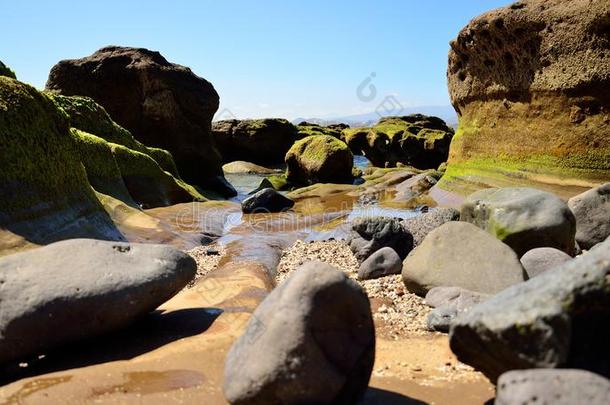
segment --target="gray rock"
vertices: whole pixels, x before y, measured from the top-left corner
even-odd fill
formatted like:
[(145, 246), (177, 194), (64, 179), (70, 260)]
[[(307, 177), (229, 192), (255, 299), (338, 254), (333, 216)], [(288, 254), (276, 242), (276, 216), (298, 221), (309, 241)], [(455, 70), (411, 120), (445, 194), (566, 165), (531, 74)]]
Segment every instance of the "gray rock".
[(447, 222), (459, 220), (460, 212), (453, 208), (435, 208), (426, 213), (403, 221), (403, 227), (409, 231), (412, 235), (414, 240), (414, 247), (420, 245), (424, 238), (433, 230)]
[(595, 245), (604, 241), (610, 234), (610, 182), (599, 187), (592, 189), (574, 197), (568, 201), (568, 205), (576, 217), (576, 240), (582, 249), (590, 249)]
[(481, 293), (492, 294), (524, 280), (525, 274), (515, 253), (509, 247), (475, 226), (464, 222), (448, 222), (429, 233), (422, 243), (404, 260), (402, 274), (403, 280), (408, 290), (419, 295), (424, 296), (431, 288), (443, 286), (454, 286)]
[(552, 248), (536, 248), (526, 253), (520, 260), (529, 278), (532, 278), (541, 274), (548, 270), (555, 268), (572, 259), (572, 257), (562, 251)]
[(402, 227), (401, 220), (397, 218), (379, 217), (365, 217), (355, 220), (352, 226), (352, 231), (348, 238), (348, 243), (352, 251), (360, 263), (361, 263), (372, 254), (383, 247), (391, 247), (403, 260), (413, 248), (413, 238), (411, 234)]
[(234, 344), (227, 355), (225, 367), (224, 395), (231, 404), (280, 404), (329, 403), (356, 403), (366, 390), (374, 362), (375, 334), (369, 300), (360, 286), (343, 273), (324, 263), (318, 262), (309, 262), (300, 267), (285, 281), (273, 290), (254, 312), (245, 332)]
[(610, 403), (610, 381), (603, 377), (587, 371), (574, 369), (564, 369), (560, 370), (550, 369), (531, 369), (527, 370), (518, 370), (506, 372), (499, 378), (495, 402), (496, 405), (519, 405), (532, 403), (563, 405), (583, 404), (592, 405), (606, 405)]
[(245, 199), (242, 203), (242, 211), (245, 213), (265, 213), (280, 212), (292, 208), (294, 205), (294, 201), (272, 188), (266, 188)]
[(152, 311), (179, 291), (196, 275), (196, 262), (188, 255), (168, 246), (111, 242), (83, 239), (74, 239), (60, 242), (32, 250), (0, 258), (0, 300), (2, 307), (0, 314), (0, 363), (16, 360), (62, 344), (97, 335), (125, 326), (138, 317)]
[(530, 188), (496, 188), (482, 190), (470, 195), (461, 206), (461, 220), (472, 223), (487, 231), (511, 247), (520, 257), (528, 251), (540, 247), (552, 247), (573, 255), (575, 247), (576, 220), (565, 202), (553, 194)]
[(606, 376), (610, 375), (610, 352), (607, 347), (610, 337), (610, 239), (588, 253), (528, 281), (509, 288), (473, 308), (459, 317), (452, 323), (450, 337), (451, 348), (461, 361), (481, 370), (493, 381), (501, 374), (512, 369), (573, 367), (587, 369)]
[(358, 278), (361, 280), (369, 280), (395, 274), (400, 274), (402, 269), (402, 260), (394, 250), (394, 249), (388, 247), (384, 247), (374, 253), (365, 260), (360, 266), (358, 273)]
[(466, 311), (490, 297), (489, 295), (471, 291), (457, 287), (435, 287), (426, 294), (425, 303), (434, 308), (430, 313), (427, 319), (427, 323), (428, 329), (443, 332), (448, 332), (452, 321), (460, 314)]

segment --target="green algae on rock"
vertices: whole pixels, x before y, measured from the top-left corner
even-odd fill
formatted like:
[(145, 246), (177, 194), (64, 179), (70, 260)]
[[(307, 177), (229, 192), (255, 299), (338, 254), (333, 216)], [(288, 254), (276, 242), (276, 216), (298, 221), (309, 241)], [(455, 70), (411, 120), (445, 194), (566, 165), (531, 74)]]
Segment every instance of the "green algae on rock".
[(343, 142), (331, 136), (323, 135), (310, 136), (296, 142), (290, 149), (286, 155), (285, 159), (287, 166), (287, 179), (298, 184), (311, 184), (320, 182), (329, 183), (343, 183), (352, 181), (353, 156), (347, 145)]
[(466, 194), (481, 187), (538, 184), (570, 186), (593, 186), (610, 179), (610, 94), (607, 90), (610, 85), (610, 60), (606, 57), (608, 50), (608, 3), (602, 1), (582, 2), (530, 0), (519, 7), (505, 7), (488, 12), (470, 22), (452, 43), (449, 55), (448, 82), (452, 103), (459, 115), (459, 128), (451, 145), (447, 174), (439, 184), (440, 189)]
[(32, 87), (7, 77), (0, 77), (0, 159), (3, 163), (3, 168), (0, 172), (0, 227), (37, 245), (69, 238), (83, 237), (110, 240), (120, 240), (124, 239), (102, 207), (88, 181), (85, 170), (81, 162), (74, 137), (69, 131), (68, 118), (64, 112), (56, 108), (52, 100)]

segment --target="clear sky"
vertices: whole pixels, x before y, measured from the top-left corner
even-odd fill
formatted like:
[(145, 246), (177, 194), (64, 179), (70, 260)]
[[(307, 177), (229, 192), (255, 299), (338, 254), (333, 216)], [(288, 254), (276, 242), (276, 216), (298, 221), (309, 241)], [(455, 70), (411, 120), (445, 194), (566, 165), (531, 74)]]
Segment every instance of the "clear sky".
[[(191, 67), (194, 72), (212, 82), (221, 97), (221, 110), (228, 108), (237, 118), (258, 117), (331, 117), (372, 112), (385, 97), (393, 96), (406, 107), (449, 104), (445, 75), (449, 42), (470, 19), (490, 9), (508, 4), (507, 0), (394, 0), (345, 1), (233, 0), (201, 1), (113, 0), (62, 0), (38, 1), (19, 0), (2, 2), (0, 59), (16, 71), (18, 79), (43, 88), (50, 69), (58, 60), (85, 56), (106, 45), (136, 46), (160, 51), (168, 60)], [(365, 83), (358, 94), (358, 88), (370, 76), (372, 81)], [(372, 84), (376, 91), (373, 98), (368, 84)]]

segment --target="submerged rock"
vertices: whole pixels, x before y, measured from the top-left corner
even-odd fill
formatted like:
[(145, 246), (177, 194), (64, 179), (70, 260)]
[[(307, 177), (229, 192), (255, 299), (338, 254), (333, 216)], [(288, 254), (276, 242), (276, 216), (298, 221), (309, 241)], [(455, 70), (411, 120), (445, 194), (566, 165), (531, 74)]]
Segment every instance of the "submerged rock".
[(508, 288), (459, 317), (452, 324), (450, 338), (451, 347), (459, 360), (480, 370), (494, 382), (504, 372), (515, 369), (540, 368), (580, 368), (590, 370), (606, 376), (610, 376), (610, 353), (607, 349), (610, 331), (610, 239), (588, 253), (525, 282)]
[(352, 230), (349, 236), (348, 241), (350, 248), (359, 262), (362, 262), (374, 253), (384, 247), (389, 247), (393, 249), (401, 259), (404, 259), (413, 247), (413, 238), (411, 234), (402, 227), (401, 220), (397, 218), (379, 217), (364, 217), (354, 221), (352, 225)]
[(128, 130), (141, 142), (170, 151), (176, 160), (180, 173), (186, 181), (204, 187), (216, 188), (227, 195), (235, 195), (235, 191), (228, 189), (217, 177), (222, 177), (221, 158), (211, 134), (211, 120), (219, 105), (219, 97), (211, 83), (195, 75), (189, 68), (168, 62), (160, 53), (140, 48), (110, 46), (101, 49), (90, 56), (80, 59), (61, 61), (52, 68), (46, 87), (54, 92), (65, 95), (80, 95), (90, 97), (103, 106), (117, 123)]
[(545, 183), (564, 184), (579, 184), (582, 180), (596, 183), (610, 176), (610, 123), (608, 119), (610, 76), (608, 5), (607, 1), (528, 0), (492, 10), (472, 20), (451, 43), (447, 76), (451, 101), (459, 116), (459, 128), (451, 146), (447, 172), (439, 184), (441, 188), (462, 193), (481, 184), (496, 186), (542, 179)]
[(358, 278), (361, 280), (369, 280), (395, 274), (400, 274), (402, 269), (402, 260), (395, 250), (389, 247), (384, 247), (371, 254), (360, 266), (358, 272)]
[(529, 251), (523, 256), (522, 256), (520, 260), (529, 278), (532, 278), (554, 268), (558, 267), (562, 264), (572, 259), (572, 257), (562, 251), (552, 248), (538, 248)]
[(515, 284), (522, 282), (526, 277), (522, 267), (516, 255), (509, 247), (482, 230), (471, 224), (464, 222), (448, 222), (429, 233), (421, 244), (404, 260), (402, 274), (403, 280), (408, 290), (419, 295), (423, 296), (434, 287), (459, 287), (480, 293), (493, 294)]
[(294, 201), (272, 188), (265, 188), (245, 199), (242, 203), (242, 211), (245, 213), (269, 213), (280, 212), (291, 208), (295, 205)]
[(610, 380), (585, 370), (569, 369), (558, 370), (552, 369), (529, 369), (509, 371), (503, 374), (498, 381), (495, 403), (497, 405), (506, 405), (536, 403), (559, 405), (585, 404), (590, 405), (607, 405), (610, 401)]
[(351, 182), (353, 178), (352, 167), (353, 169), (353, 156), (346, 144), (339, 140), (330, 136), (321, 135), (317, 136), (309, 136), (297, 142), (293, 145), (285, 156), (285, 160), (287, 167), (287, 179), (293, 182), (302, 184), (325, 183), (340, 183)]
[(259, 119), (255, 120), (228, 120), (213, 122), (212, 127), (212, 133), (225, 162), (230, 162), (236, 160), (243, 160), (260, 164), (276, 164), (283, 163), (286, 154), (297, 138), (297, 128), (285, 119)]
[(196, 264), (191, 257), (171, 247), (158, 245), (117, 243), (83, 239), (74, 239), (56, 243), (30, 251), (0, 258), (0, 299), (2, 306), (0, 317), (0, 363), (20, 359), (60, 345), (97, 335), (126, 326), (136, 318), (153, 310), (186, 286), (196, 273)]
[(224, 386), (223, 390), (228, 401), (233, 404), (265, 404), (276, 403), (289, 404), (312, 403), (356, 403), (366, 390), (372, 370), (375, 354), (375, 334), (369, 300), (360, 286), (343, 273), (322, 262), (309, 262), (295, 271), (293, 275), (273, 290), (254, 312), (243, 334), (231, 348), (226, 358)]
[(576, 240), (582, 249), (590, 249), (597, 244), (602, 242), (610, 236), (610, 182), (599, 187), (592, 189), (574, 197), (568, 201), (568, 205), (576, 217)]
[(573, 255), (575, 251), (575, 235), (576, 229), (575, 218), (565, 202), (555, 195), (547, 192), (530, 188), (499, 188), (494, 189), (485, 189), (472, 194), (465, 200), (461, 207), (461, 220), (472, 223), (487, 231), (511, 247), (521, 258), (527, 251), (540, 247), (552, 247)]

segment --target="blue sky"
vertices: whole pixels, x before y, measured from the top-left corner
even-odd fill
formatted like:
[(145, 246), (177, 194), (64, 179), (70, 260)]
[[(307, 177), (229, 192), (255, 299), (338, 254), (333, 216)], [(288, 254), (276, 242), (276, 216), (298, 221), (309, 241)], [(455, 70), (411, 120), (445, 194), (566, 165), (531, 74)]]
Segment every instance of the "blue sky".
[[(340, 116), (372, 112), (386, 96), (393, 96), (405, 107), (449, 104), (445, 78), (448, 43), (469, 20), (487, 10), (511, 3), (497, 0), (359, 1), (281, 1), (277, 0), (179, 1), (136, 0), (74, 1), (36, 1), (21, 0), (2, 3), (0, 59), (16, 71), (19, 79), (42, 89), (52, 66), (59, 60), (85, 56), (106, 45), (138, 46), (160, 51), (168, 60), (191, 67), (194, 72), (212, 82), (221, 96), (221, 110), (228, 108), (237, 118), (258, 117), (321, 117)], [(371, 74), (375, 74), (363, 89), (372, 84), (376, 91), (375, 97), (358, 97), (357, 89)]]

